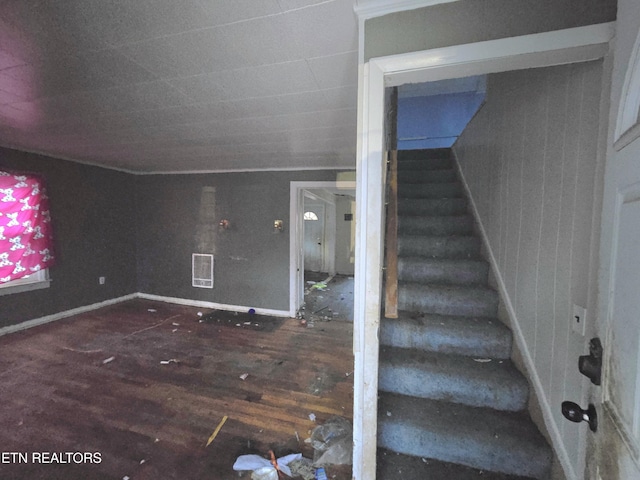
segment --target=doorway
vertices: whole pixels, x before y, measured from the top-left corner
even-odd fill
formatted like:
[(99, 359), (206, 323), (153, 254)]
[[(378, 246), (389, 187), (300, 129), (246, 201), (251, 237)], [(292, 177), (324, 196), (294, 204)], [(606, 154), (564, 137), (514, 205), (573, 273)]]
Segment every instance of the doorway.
[[(375, 464), (370, 460), (376, 456), (377, 433), (378, 357), (379, 346), (378, 335), (380, 319), (384, 231), (385, 146), (384, 142), (385, 88), (407, 84), (530, 68), (597, 59), (606, 54), (611, 36), (610, 25), (605, 24), (553, 32), (515, 37), (373, 59), (361, 66), (359, 89), (359, 122), (360, 142), (358, 154), (357, 185), (358, 221), (355, 296), (354, 343), (355, 361), (354, 384), (354, 478), (375, 478)], [(566, 457), (561, 459), (564, 466), (571, 462)], [(542, 414), (550, 418), (548, 406)]]
[[(337, 274), (354, 274), (355, 228), (355, 181), (320, 181), (318, 182), (291, 182), (290, 189), (290, 315), (295, 316), (304, 303), (305, 283), (305, 270), (326, 274), (324, 278)], [(305, 221), (305, 213), (309, 214), (309, 219)]]

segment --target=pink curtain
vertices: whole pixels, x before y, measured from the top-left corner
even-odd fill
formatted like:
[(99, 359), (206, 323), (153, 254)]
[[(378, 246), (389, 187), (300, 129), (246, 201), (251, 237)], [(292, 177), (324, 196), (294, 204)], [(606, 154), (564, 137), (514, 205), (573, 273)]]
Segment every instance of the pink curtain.
[(50, 267), (54, 263), (50, 215), (47, 197), (42, 179), (34, 175), (26, 174), (15, 174), (0, 170), (0, 284), (27, 276), (42, 269)]

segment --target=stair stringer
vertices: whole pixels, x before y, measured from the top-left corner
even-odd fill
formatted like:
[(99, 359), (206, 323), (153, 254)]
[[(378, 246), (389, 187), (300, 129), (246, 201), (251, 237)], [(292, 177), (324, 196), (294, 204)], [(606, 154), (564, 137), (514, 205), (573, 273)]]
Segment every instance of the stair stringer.
[(532, 420), (552, 447), (553, 456), (551, 480), (578, 480), (561, 436), (560, 427), (554, 419), (551, 406), (545, 396), (541, 380), (537, 373), (532, 355), (527, 345), (519, 322), (504, 281), (500, 273), (495, 255), (489, 245), (488, 236), (480, 219), (479, 213), (467, 181), (461, 168), (454, 147), (451, 152), (453, 162), (464, 191), (463, 195), (467, 199), (470, 212), (473, 218), (473, 230), (481, 239), (481, 254), (490, 264), (488, 281), (490, 286), (498, 292), (498, 319), (511, 329), (513, 333), (513, 338), (511, 359), (533, 388), (529, 389), (529, 400), (527, 408)]

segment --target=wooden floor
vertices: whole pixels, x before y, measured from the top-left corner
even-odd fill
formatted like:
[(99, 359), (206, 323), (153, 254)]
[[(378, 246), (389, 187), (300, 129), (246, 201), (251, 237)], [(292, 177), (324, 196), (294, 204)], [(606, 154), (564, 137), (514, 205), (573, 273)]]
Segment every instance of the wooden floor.
[[(253, 453), (265, 456), (271, 448), (277, 456), (296, 452), (312, 459), (314, 450), (304, 442), (313, 428), (336, 414), (352, 420), (353, 388), (352, 323), (335, 321), (316, 323), (313, 328), (302, 327), (296, 319), (226, 314), (198, 317), (196, 308), (139, 300), (126, 302), (0, 338), (0, 479), (101, 479), (162, 480), (235, 479), (242, 477), (231, 468), (238, 455)], [(350, 467), (328, 467), (329, 478), (351, 479)], [(225, 415), (229, 418), (208, 448), (205, 444)], [(85, 458), (65, 452), (98, 453)]]

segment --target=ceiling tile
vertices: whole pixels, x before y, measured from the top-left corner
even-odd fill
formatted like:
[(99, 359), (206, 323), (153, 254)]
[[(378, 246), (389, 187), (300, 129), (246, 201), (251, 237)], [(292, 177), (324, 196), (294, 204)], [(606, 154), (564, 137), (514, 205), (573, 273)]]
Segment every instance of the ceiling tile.
[(357, 51), (353, 51), (329, 56), (312, 58), (307, 61), (320, 87), (326, 89), (344, 86), (353, 86), (357, 85), (358, 71), (358, 56)]
[(285, 15), (289, 30), (295, 39), (298, 50), (303, 57), (317, 57), (352, 51), (357, 51), (358, 43), (357, 17), (353, 9), (353, 2), (342, 0), (324, 3), (315, 6), (285, 13)]
[(270, 96), (318, 90), (318, 85), (308, 65), (304, 60), (296, 61), (272, 65), (267, 65), (230, 71), (224, 88), (228, 99), (240, 99), (244, 97), (257, 97)]
[[(306, 7), (326, 2), (326, 0), (278, 0), (278, 4), (279, 3), (283, 11), (292, 10)], [(338, 0), (343, 1), (345, 0)]]

